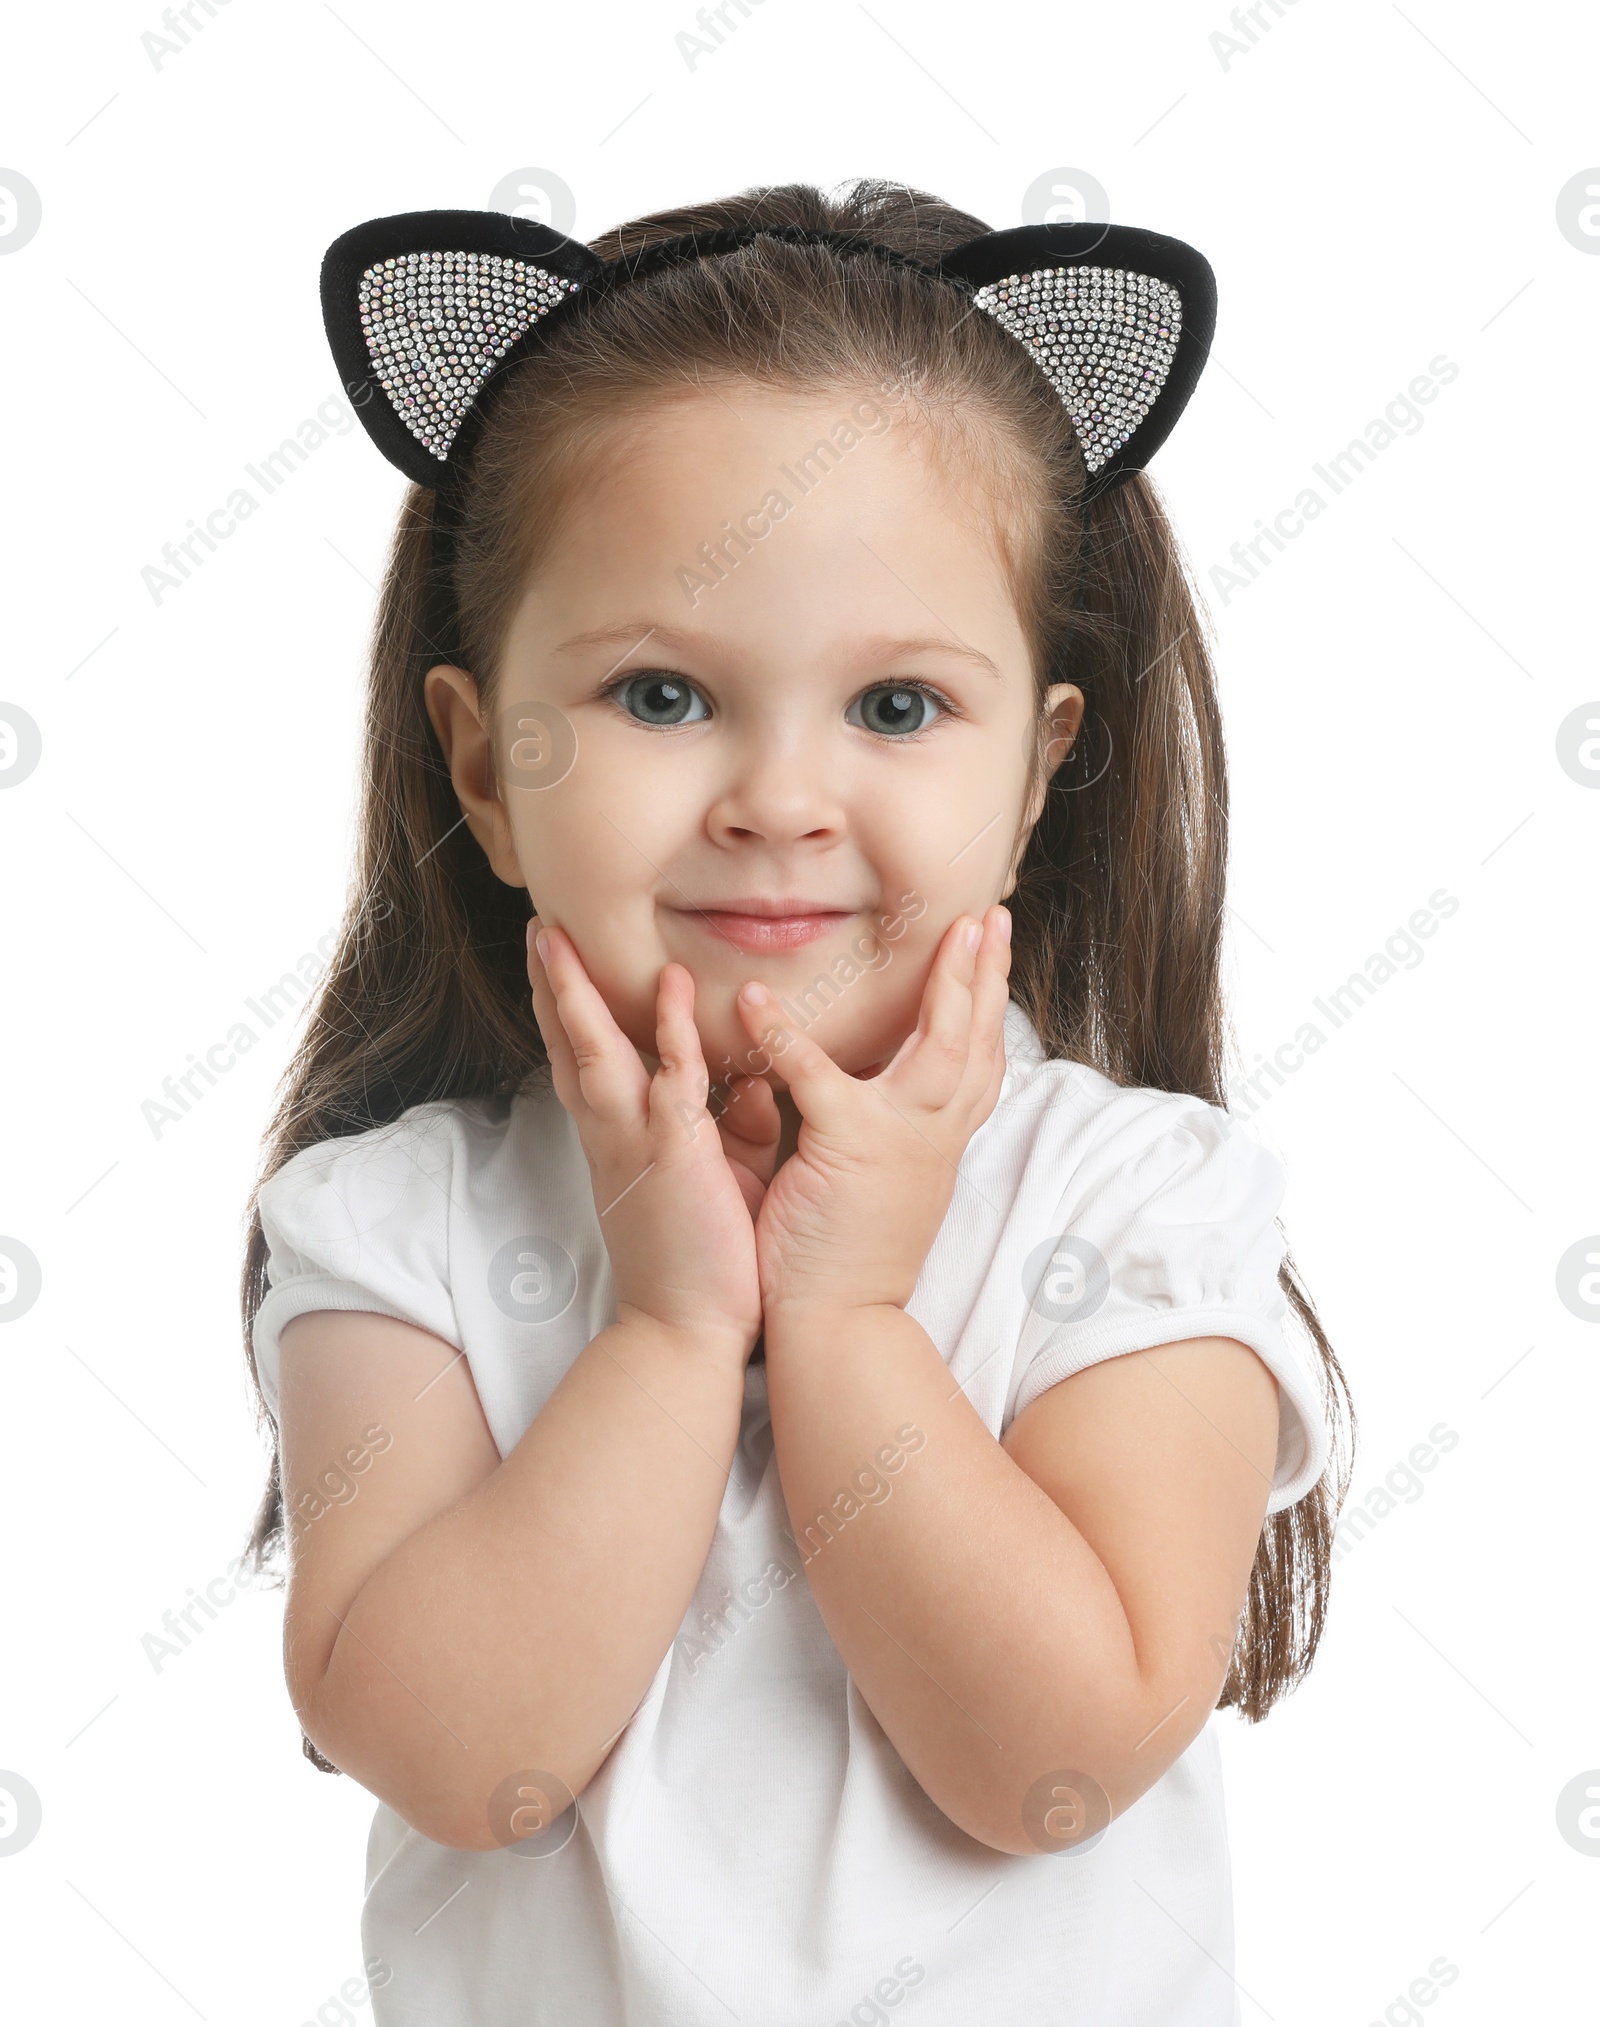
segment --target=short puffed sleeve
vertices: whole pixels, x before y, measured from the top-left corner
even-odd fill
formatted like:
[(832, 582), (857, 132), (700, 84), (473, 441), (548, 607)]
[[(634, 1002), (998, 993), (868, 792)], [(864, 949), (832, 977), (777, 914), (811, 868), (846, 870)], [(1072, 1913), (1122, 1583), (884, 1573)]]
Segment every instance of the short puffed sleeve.
[(262, 1392), (275, 1422), (279, 1412), (279, 1339), (284, 1326), (295, 1316), (321, 1309), (376, 1312), (418, 1325), (461, 1349), (449, 1279), (449, 1210), (455, 1149), (450, 1106), (440, 1103), (415, 1107), (389, 1126), (312, 1145), (291, 1158), (264, 1183), (257, 1199), (268, 1249), (268, 1290), (254, 1320), (252, 1340)]
[(1249, 1345), (1271, 1369), (1280, 1385), (1279, 1442), (1268, 1513), (1290, 1506), (1314, 1486), (1328, 1464), (1329, 1438), (1318, 1380), (1284, 1333), (1287, 1303), (1277, 1276), (1286, 1245), (1276, 1221), (1287, 1179), (1283, 1163), (1224, 1110), (1197, 1099), (1146, 1092), (1125, 1094), (1112, 1127), (1073, 1171), (1027, 1260), (1024, 1277), (1029, 1294), (1012, 1416), (1057, 1382), (1106, 1358), (1197, 1337), (1229, 1337)]

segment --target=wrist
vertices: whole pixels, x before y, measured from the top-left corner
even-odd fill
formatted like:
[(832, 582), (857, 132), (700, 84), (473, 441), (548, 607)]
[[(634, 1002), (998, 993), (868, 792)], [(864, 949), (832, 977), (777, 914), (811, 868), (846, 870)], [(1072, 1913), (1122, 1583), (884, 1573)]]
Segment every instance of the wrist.
[(870, 1315), (887, 1312), (904, 1314), (903, 1304), (881, 1299), (797, 1298), (769, 1304), (764, 1311), (764, 1328), (767, 1345), (799, 1337), (833, 1336), (848, 1329), (852, 1322)]
[(668, 1321), (623, 1302), (618, 1304), (617, 1327), (639, 1343), (720, 1364), (744, 1367), (762, 1327), (759, 1320), (749, 1329), (716, 1320), (694, 1325)]

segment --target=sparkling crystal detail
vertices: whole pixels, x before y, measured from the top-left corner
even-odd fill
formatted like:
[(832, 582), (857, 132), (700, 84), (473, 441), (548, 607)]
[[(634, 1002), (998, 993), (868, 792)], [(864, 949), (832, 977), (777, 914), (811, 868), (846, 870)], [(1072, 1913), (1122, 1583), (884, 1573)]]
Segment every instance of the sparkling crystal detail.
[(1119, 269), (1076, 265), (1009, 276), (977, 289), (974, 300), (1013, 336), (1028, 345), (1071, 414), (1091, 476), (1124, 445), (1157, 400), (1171, 370), (1181, 331), (1182, 302), (1177, 289), (1154, 277)]
[(444, 462), (471, 403), (496, 363), (527, 330), (581, 285), (525, 261), (491, 253), (444, 251), (411, 253), (377, 263), (362, 274), (358, 289), (360, 320), (373, 369), (396, 413), (431, 455)]

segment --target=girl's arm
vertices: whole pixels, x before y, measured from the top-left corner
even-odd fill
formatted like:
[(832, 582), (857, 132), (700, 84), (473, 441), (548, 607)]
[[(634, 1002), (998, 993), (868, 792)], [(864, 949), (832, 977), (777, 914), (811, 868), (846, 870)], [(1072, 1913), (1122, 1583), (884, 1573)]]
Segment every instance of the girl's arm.
[(1161, 1776), (1204, 1727), (1226, 1675), (1272, 1481), (1278, 1424), (1277, 1381), (1255, 1353), (1233, 1339), (1201, 1338), (1108, 1359), (1053, 1385), (996, 1442), (957, 1387), (925, 1330), (899, 1307), (880, 1304), (856, 1308), (768, 1310), (765, 1339), (775, 1450), (793, 1528), (819, 1608), (856, 1684), (921, 1787), (962, 1830), (997, 1850), (1024, 1856), (1068, 1847), (1047, 1840), (1071, 1834), (1074, 1786), (1093, 1812), (1093, 1789), (1049, 1776), (1086, 1774), (1118, 1816)]
[[(657, 986), (655, 1071), (618, 1027), (566, 930), (530, 921), (530, 984), (558, 1098), (576, 1125), (609, 1255), (618, 1320), (586, 1347), (502, 1463), (462, 1356), (425, 1330), (371, 1313), (312, 1312), (284, 1327), (280, 1383), (286, 1507), (295, 1520), (285, 1654), (291, 1696), (311, 1741), (434, 1841), (471, 1850), (517, 1841), (503, 1797), (557, 1783), (581, 1794), (644, 1696), (688, 1608), (709, 1551), (742, 1419), (745, 1365), (762, 1323), (752, 1216), (777, 1146), (778, 1110), (763, 1085), (747, 1106), (736, 1175), (705, 1103), (710, 1083), (694, 1020), (695, 978), (685, 965), (664, 965)], [(314, 1500), (320, 1475), (365, 1451), (372, 1450), (349, 1498)], [(364, 1433), (375, 1424), (393, 1435), (386, 1448)]]
[(281, 1436), (290, 1572), (285, 1623), (285, 1677), (303, 1730), (321, 1752), (437, 1843), (477, 1851), (509, 1840), (489, 1824), (490, 1797), (511, 1775), (540, 1770), (581, 1794), (644, 1695), (686, 1612), (708, 1553), (740, 1427), (748, 1342), (708, 1333), (691, 1338), (638, 1316), (608, 1327), (585, 1348), (510, 1454), (501, 1462), (463, 1356), (429, 1332), (381, 1314), (318, 1311), (289, 1322), (281, 1338)]

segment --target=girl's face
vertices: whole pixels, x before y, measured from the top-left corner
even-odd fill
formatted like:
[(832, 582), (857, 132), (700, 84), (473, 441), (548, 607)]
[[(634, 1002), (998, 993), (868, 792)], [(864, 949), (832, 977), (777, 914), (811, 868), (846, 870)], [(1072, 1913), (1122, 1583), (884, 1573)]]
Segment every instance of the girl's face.
[[(594, 477), (575, 488), (558, 537), (513, 615), (491, 725), (483, 726), (471, 677), (442, 665), (429, 672), (427, 697), (467, 819), (500, 878), (528, 889), (542, 922), (566, 928), (620, 1028), (654, 1068), (656, 984), (674, 958), (695, 976), (697, 1026), (714, 1086), (738, 1071), (767, 1071), (732, 1003), (743, 982), (758, 978), (845, 1071), (870, 1075), (913, 1029), (935, 947), (954, 919), (1004, 898), (1014, 887), (1013, 847), (1037, 735), (1031, 661), (975, 476), (963, 491), (904, 413), (874, 397), (781, 395), (745, 386), (684, 396), (630, 420)], [(1048, 693), (1047, 763), (1058, 766), (1078, 729), (1082, 692), (1059, 684)]]

